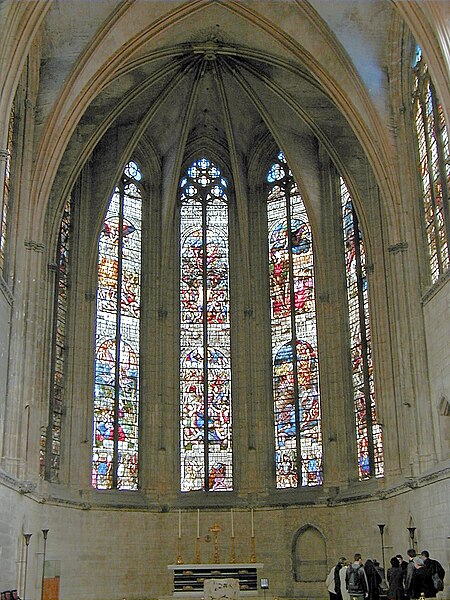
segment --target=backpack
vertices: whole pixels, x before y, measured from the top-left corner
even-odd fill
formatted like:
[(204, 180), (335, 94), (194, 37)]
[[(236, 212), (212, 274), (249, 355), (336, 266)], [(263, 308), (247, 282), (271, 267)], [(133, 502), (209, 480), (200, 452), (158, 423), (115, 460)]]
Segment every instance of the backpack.
[(354, 569), (351, 565), (348, 568), (348, 593), (360, 593), (364, 590), (363, 585), (361, 579), (360, 571), (361, 567), (358, 567), (358, 569)]
[(437, 570), (432, 576), (433, 584), (436, 592), (443, 591), (444, 589), (444, 585), (442, 580), (437, 572)]

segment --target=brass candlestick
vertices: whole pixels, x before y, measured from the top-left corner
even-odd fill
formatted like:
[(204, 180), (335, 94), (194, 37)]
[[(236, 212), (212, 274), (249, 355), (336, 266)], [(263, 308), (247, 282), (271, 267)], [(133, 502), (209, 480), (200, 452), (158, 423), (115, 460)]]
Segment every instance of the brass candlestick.
[(231, 559), (230, 561), (233, 565), (235, 562), (235, 537), (234, 534), (231, 538)]
[(214, 538), (214, 563), (217, 563), (216, 564), (220, 563), (219, 555), (218, 538), (219, 531), (221, 531), (221, 527), (216, 523), (209, 529), (213, 534)]
[(200, 564), (201, 560), (200, 551), (200, 538), (201, 537), (197, 536), (196, 541), (196, 560), (197, 564)]
[(183, 562), (181, 550), (181, 538), (179, 538), (178, 541), (178, 549), (177, 564), (183, 564)]
[(251, 556), (250, 561), (251, 563), (255, 563), (256, 562), (255, 549), (255, 535), (251, 536)]

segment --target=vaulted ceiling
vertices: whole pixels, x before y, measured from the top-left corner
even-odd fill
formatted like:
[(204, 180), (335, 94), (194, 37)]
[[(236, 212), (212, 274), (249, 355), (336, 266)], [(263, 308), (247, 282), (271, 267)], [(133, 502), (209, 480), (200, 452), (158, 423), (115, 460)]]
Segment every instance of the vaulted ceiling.
[(32, 197), (43, 204), (61, 205), (86, 161), (95, 157), (94, 168), (107, 174), (104, 195), (118, 173), (111, 166), (127, 159), (136, 148), (145, 145), (159, 165), (172, 164), (174, 171), (195, 152), (207, 147), (220, 155), (226, 167), (233, 171), (240, 160), (251, 160), (253, 152), (266, 143), (281, 146), (296, 165), (308, 159), (308, 151), (320, 143), (343, 173), (364, 195), (363, 166), (370, 166), (388, 204), (397, 181), (391, 123), (388, 70), (392, 55), (392, 36), (401, 20), (395, 3), (387, 0), (188, 0), (95, 0), (55, 0), (41, 4), (39, 47), (39, 79), (35, 110), (36, 124)]

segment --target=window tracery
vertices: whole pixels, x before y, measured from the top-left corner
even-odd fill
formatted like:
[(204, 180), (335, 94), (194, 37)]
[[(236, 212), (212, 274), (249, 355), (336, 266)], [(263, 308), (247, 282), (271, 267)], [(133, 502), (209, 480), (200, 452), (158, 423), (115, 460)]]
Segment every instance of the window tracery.
[(228, 222), (228, 183), (214, 163), (205, 157), (193, 162), (180, 181), (180, 439), (181, 491), (185, 492), (194, 490), (215, 491), (226, 491), (233, 489), (230, 329), (229, 303)]
[(51, 375), (52, 384), (50, 394), (48, 423), (41, 433), (40, 452), (40, 475), (46, 479), (54, 482), (59, 480), (62, 441), (61, 432), (64, 397), (65, 364), (66, 360), (66, 333), (68, 302), (69, 273), (73, 204), (70, 195), (64, 207), (58, 237), (55, 266), (55, 304), (52, 340)]
[(276, 488), (293, 488), (299, 486), (314, 486), (322, 484), (322, 443), (316, 322), (313, 247), (312, 235), (305, 205), (284, 155), (281, 151), (267, 173), (268, 193), (267, 202), (272, 345), (274, 411), (275, 418)]
[(98, 244), (98, 285), (96, 301), (96, 333), (92, 484), (97, 489), (119, 489), (134, 490), (138, 488), (138, 458), (139, 376), (141, 252), (141, 228), (142, 196), (139, 185), (142, 175), (138, 165), (131, 160), (124, 169), (122, 178), (111, 197)]
[(13, 144), (15, 117), (14, 104), (10, 113), (8, 128), (8, 134), (5, 161), (5, 170), (3, 188), (0, 224), (0, 271), (5, 277), (5, 259), (7, 239), (8, 219), (10, 207), (11, 164), (11, 160), (13, 149)]
[(431, 282), (435, 283), (440, 276), (449, 269), (449, 255), (448, 240), (450, 236), (449, 194), (450, 182), (450, 154), (447, 128), (442, 107), (438, 100), (426, 63), (423, 58), (420, 47), (417, 47), (413, 67), (414, 78), (413, 101), (413, 110), (423, 196), (423, 212), (425, 223), (425, 230), (430, 268)]
[(357, 216), (350, 194), (343, 178), (340, 177), (340, 189), (346, 272), (347, 293), (352, 364), (352, 373), (359, 479), (367, 479), (373, 476), (381, 477), (384, 473), (382, 430), (377, 421), (371, 342), (371, 333), (369, 311), (366, 255), (364, 242)]

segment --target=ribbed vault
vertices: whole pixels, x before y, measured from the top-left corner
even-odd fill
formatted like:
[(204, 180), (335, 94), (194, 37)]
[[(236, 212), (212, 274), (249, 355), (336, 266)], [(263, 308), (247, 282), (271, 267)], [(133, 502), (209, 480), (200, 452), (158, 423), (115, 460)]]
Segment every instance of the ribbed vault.
[[(309, 160), (308, 154), (317, 154), (318, 144), (323, 147), (353, 187), (355, 198), (369, 196), (366, 189), (368, 164), (363, 150), (347, 121), (327, 94), (308, 72), (292, 62), (257, 49), (222, 42), (216, 38), (156, 50), (123, 72), (98, 94), (81, 119), (66, 149), (53, 189), (53, 202), (60, 205), (87, 159), (93, 155), (93, 168), (102, 174), (96, 200), (91, 208), (93, 218), (99, 225), (106, 200), (123, 164), (145, 138), (151, 145), (160, 162), (172, 165), (172, 174), (165, 174), (172, 180), (166, 183), (163, 211), (170, 216), (176, 197), (176, 186), (182, 166), (193, 154), (213, 145), (236, 186), (235, 194), (238, 205), (240, 200), (240, 165), (250, 160), (255, 149), (263, 139), (271, 139), (271, 147), (280, 146), (292, 161), (297, 179), (302, 187), (302, 162)], [(312, 221), (320, 219), (319, 201), (306, 184), (303, 190), (306, 201), (310, 203)]]

